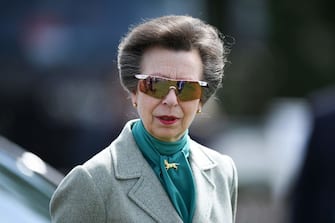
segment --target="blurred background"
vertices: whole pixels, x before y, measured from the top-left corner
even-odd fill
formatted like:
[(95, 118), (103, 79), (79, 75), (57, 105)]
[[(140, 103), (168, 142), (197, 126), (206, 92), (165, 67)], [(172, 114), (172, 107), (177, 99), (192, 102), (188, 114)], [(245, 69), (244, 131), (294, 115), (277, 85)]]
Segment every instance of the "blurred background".
[[(125, 122), (136, 115), (126, 94), (120, 86), (116, 66), (117, 47), (120, 39), (131, 25), (137, 24), (145, 19), (168, 14), (188, 14), (202, 19), (215, 26), (224, 34), (232, 36), (237, 40), (229, 59), (231, 62), (226, 70), (222, 89), (218, 91), (216, 97), (207, 104), (202, 114), (198, 116), (191, 130), (192, 137), (220, 152), (228, 154), (235, 160), (239, 174), (239, 203), (237, 219), (238, 223), (291, 222), (296, 199), (296, 188), (308, 159), (309, 144), (315, 131), (316, 121), (319, 116), (334, 112), (335, 102), (334, 90), (335, 80), (335, 17), (332, 0), (281, 0), (143, 0), (55, 1), (45, 0), (25, 1), (13, 0), (2, 2), (0, 10), (0, 134), (37, 155), (65, 174), (76, 165), (85, 161), (108, 145), (119, 133)], [(335, 124), (334, 119), (325, 122), (327, 135), (332, 139)], [(335, 162), (335, 156), (326, 155), (328, 159), (326, 169), (335, 168), (329, 164)], [(335, 222), (335, 204), (332, 203), (333, 220), (319, 222)], [(328, 148), (334, 148), (333, 141), (329, 140)], [(316, 165), (312, 164), (312, 171), (316, 170)]]

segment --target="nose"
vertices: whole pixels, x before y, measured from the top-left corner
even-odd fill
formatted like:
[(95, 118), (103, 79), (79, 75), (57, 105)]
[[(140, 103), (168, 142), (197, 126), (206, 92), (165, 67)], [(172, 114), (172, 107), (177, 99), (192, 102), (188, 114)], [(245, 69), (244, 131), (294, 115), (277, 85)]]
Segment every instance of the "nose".
[(162, 101), (162, 103), (170, 106), (174, 106), (178, 104), (178, 99), (176, 93), (176, 88), (172, 86), (171, 86), (168, 93), (164, 98)]

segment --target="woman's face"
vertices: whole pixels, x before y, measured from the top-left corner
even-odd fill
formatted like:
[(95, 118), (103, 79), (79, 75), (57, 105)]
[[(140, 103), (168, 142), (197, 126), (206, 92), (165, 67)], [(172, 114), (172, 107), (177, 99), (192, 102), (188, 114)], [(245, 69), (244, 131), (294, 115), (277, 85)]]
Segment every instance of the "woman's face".
[[(170, 89), (168, 94), (162, 99), (158, 99), (145, 94), (138, 90), (137, 90), (136, 94), (132, 94), (132, 102), (137, 105), (138, 113), (147, 131), (154, 137), (163, 141), (177, 141), (185, 132), (190, 126), (197, 112), (201, 107), (200, 99), (197, 99), (189, 101), (180, 101), (177, 97), (174, 89)], [(176, 80), (201, 80), (203, 68), (202, 67), (202, 62), (199, 54), (197, 50), (187, 51), (176, 51), (158, 47), (154, 47), (147, 50), (143, 55), (141, 63), (141, 73)]]

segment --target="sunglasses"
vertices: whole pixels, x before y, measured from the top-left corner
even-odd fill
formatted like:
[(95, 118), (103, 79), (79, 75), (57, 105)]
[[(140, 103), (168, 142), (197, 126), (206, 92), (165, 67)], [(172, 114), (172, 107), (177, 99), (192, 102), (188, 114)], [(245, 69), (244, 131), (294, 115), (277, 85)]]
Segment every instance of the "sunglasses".
[(177, 97), (181, 101), (188, 101), (197, 99), (201, 99), (203, 87), (208, 87), (208, 83), (204, 81), (192, 81), (178, 80), (174, 80), (153, 76), (143, 74), (139, 74), (134, 76), (139, 80), (139, 89), (141, 92), (158, 99), (162, 99), (168, 94), (171, 89), (174, 89)]

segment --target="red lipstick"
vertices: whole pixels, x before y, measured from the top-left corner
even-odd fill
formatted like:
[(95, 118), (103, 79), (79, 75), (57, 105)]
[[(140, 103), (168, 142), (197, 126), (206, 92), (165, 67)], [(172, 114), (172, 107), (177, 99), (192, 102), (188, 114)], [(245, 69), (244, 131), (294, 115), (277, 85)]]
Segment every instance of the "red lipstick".
[(163, 115), (165, 116), (159, 116), (157, 117), (162, 124), (167, 125), (171, 125), (175, 123), (179, 120), (177, 117), (173, 116), (167, 116)]

